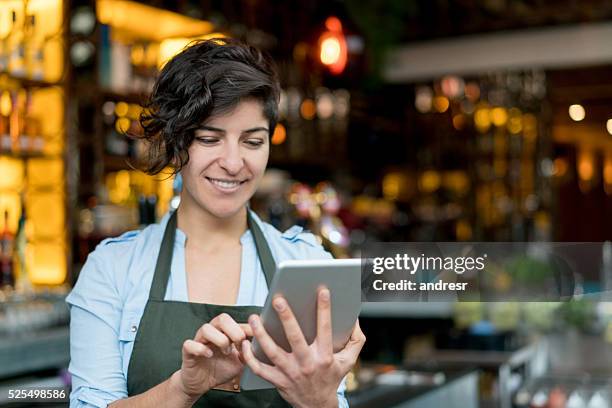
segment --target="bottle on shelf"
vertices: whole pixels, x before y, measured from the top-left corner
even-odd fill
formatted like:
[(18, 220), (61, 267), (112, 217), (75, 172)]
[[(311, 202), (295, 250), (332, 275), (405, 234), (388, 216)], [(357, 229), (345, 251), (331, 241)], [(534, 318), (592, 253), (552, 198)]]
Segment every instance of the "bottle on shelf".
[[(4, 72), (8, 69), (9, 53), (9, 39), (13, 28), (11, 18), (12, 14), (12, 10), (7, 9), (3, 10), (7, 13), (6, 23), (7, 23), (5, 28), (0, 34), (0, 72)], [(4, 22), (5, 20), (3, 14), (0, 14), (0, 20)], [(1, 9), (0, 12), (3, 12)]]
[(10, 119), (11, 107), (12, 103), (11, 98), (9, 91), (5, 90), (0, 93), (0, 152), (10, 152), (12, 149), (12, 141), (10, 133)]
[(39, 27), (36, 26), (36, 15), (32, 14), (27, 17), (26, 32), (25, 57), (26, 72), (29, 77), (35, 80), (42, 80), (44, 76), (44, 44), (45, 40)]
[(17, 231), (15, 235), (14, 252), (15, 259), (13, 264), (16, 265), (15, 278), (15, 292), (22, 294), (28, 294), (32, 292), (32, 287), (28, 272), (26, 256), (27, 239), (26, 230), (27, 220), (25, 202), (23, 195), (22, 194), (21, 203), (21, 214), (18, 223)]
[(14, 237), (9, 228), (9, 215), (8, 210), (5, 210), (4, 215), (4, 226), (1, 234), (0, 235), (0, 287), (4, 290), (13, 288), (14, 284), (13, 267), (14, 245)]
[(8, 40), (8, 70), (10, 74), (16, 77), (24, 77), (26, 73), (25, 68), (24, 32), (23, 28), (24, 26), (23, 22), (19, 22), (18, 14), (14, 9), (11, 13), (12, 30)]
[(130, 49), (131, 81), (131, 91), (136, 92), (143, 91), (146, 87), (146, 68), (145, 61), (146, 43), (136, 43), (131, 45)]
[(111, 41), (110, 47), (111, 63), (111, 90), (115, 92), (122, 93), (130, 92), (133, 76), (132, 67), (130, 60), (130, 46), (118, 41)]
[(27, 152), (36, 153), (42, 153), (44, 146), (44, 139), (41, 130), (41, 124), (39, 118), (33, 114), (32, 103), (33, 97), (31, 92), (26, 92), (25, 113), (23, 127), (24, 131), (22, 136), (23, 142), (22, 150)]
[(15, 152), (23, 151), (22, 146), (28, 142), (23, 140), (24, 116), (22, 106), (22, 90), (18, 92), (14, 92), (11, 94), (12, 104), (9, 123), (9, 131), (11, 139), (12, 149)]

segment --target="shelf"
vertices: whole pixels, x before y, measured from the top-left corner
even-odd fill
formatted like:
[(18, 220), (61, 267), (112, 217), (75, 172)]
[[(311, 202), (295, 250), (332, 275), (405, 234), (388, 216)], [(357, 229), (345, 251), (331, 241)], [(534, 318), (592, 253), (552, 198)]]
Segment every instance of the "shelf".
[(177, 13), (132, 1), (120, 0), (97, 0), (96, 5), (97, 17), (100, 22), (128, 35), (129, 37), (147, 39), (155, 41), (162, 41), (168, 38), (175, 38), (184, 37), (189, 38), (211, 33), (214, 29), (214, 25), (210, 22), (193, 18)]
[(50, 159), (59, 157), (60, 156), (45, 155), (44, 153), (16, 152), (0, 151), (0, 157), (6, 157), (18, 159), (26, 159), (39, 158), (46, 159), (44, 158)]
[(63, 86), (63, 82), (53, 82), (42, 80), (37, 80), (28, 78), (16, 77), (6, 72), (2, 72), (0, 75), (0, 83), (5, 82), (3, 81), (18, 83), (20, 87), (27, 88), (45, 88)]

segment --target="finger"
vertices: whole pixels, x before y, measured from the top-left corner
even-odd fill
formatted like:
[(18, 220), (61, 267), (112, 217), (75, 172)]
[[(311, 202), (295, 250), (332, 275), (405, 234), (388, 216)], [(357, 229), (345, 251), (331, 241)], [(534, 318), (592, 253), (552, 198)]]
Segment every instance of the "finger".
[(353, 331), (349, 340), (345, 347), (342, 350), (335, 354), (336, 360), (338, 361), (343, 372), (346, 373), (353, 367), (366, 340), (366, 338), (359, 325), (359, 321), (357, 321), (354, 327)]
[(189, 339), (183, 343), (182, 351), (183, 359), (194, 359), (200, 357), (204, 357), (209, 358), (213, 356), (213, 350), (209, 347), (199, 342)]
[(277, 296), (272, 302), (281, 322), (287, 339), (291, 347), (291, 351), (295, 354), (299, 362), (306, 362), (310, 357), (310, 351), (301, 329), (288, 303), (282, 296)]
[(247, 337), (253, 337), (253, 332), (251, 326), (247, 323), (240, 323), (239, 325), (241, 328), (245, 333)]
[(249, 340), (242, 341), (242, 357), (244, 361), (249, 367), (254, 374), (268, 381), (279, 388), (284, 388), (288, 382), (286, 377), (281, 370), (280, 370), (275, 366), (270, 365), (260, 361), (254, 356), (251, 344)]
[(246, 334), (239, 324), (227, 313), (222, 313), (211, 320), (211, 324), (227, 336), (232, 342), (238, 346), (240, 346), (241, 342), (247, 338)]
[(263, 352), (273, 364), (282, 370), (287, 372), (289, 365), (287, 353), (280, 347), (279, 347), (269, 335), (264, 328), (260, 318), (256, 315), (251, 315), (249, 319), (249, 323), (251, 326), (253, 331), (254, 337), (258, 342)]
[(331, 356), (333, 353), (331, 306), (330, 292), (328, 288), (323, 288), (318, 291), (317, 306), (317, 346), (321, 353), (326, 356)]
[(242, 365), (246, 364), (242, 354), (242, 345), (241, 343), (238, 347), (234, 344), (232, 344), (232, 355), (238, 359), (240, 361)]
[(229, 338), (223, 333), (218, 329), (209, 323), (202, 325), (196, 334), (194, 340), (206, 344), (211, 343), (218, 347), (225, 355), (229, 354), (231, 350), (230, 348), (231, 342)]

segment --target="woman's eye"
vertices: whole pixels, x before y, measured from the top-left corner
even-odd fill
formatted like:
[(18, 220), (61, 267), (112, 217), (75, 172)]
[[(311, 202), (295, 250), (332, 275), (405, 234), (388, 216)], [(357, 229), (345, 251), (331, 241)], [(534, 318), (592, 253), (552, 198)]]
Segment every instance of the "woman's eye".
[(207, 144), (214, 144), (214, 143), (218, 142), (219, 139), (214, 137), (206, 137), (201, 136), (196, 138), (200, 143)]
[(246, 144), (251, 147), (258, 147), (262, 145), (263, 145), (264, 141), (260, 139), (250, 139), (245, 141)]

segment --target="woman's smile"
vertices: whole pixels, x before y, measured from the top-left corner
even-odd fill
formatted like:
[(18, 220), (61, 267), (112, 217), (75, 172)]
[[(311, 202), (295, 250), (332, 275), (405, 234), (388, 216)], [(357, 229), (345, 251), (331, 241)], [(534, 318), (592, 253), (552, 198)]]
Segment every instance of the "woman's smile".
[(250, 179), (242, 179), (244, 180), (237, 179), (215, 178), (205, 176), (205, 178), (214, 188), (223, 193), (232, 193), (240, 189), (244, 183), (248, 182)]

